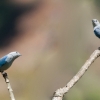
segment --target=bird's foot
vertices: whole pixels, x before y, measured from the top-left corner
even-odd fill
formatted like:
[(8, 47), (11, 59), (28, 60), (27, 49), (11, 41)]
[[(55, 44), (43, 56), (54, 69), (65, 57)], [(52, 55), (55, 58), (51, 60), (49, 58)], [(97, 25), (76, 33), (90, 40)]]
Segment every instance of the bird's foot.
[(100, 50), (100, 47), (98, 47), (98, 50)]
[(7, 76), (8, 77), (6, 72), (2, 71), (0, 71), (6, 81)]

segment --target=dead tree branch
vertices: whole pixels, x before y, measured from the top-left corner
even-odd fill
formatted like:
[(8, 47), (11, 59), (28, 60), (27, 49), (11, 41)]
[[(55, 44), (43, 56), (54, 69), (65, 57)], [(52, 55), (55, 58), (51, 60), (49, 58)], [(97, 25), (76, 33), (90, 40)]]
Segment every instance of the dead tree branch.
[(62, 88), (56, 90), (54, 93), (52, 100), (62, 100), (64, 95), (76, 84), (76, 81), (77, 83), (82, 76), (83, 76), (90, 66), (100, 55), (100, 48), (99, 46), (98, 50), (95, 50), (90, 57), (81, 68), (78, 72), (67, 84), (67, 85)]
[(1, 73), (4, 78), (7, 85), (8, 90), (10, 95), (11, 100), (15, 100), (12, 88), (11, 87), (10, 82), (8, 78), (8, 76), (6, 72), (1, 72)]

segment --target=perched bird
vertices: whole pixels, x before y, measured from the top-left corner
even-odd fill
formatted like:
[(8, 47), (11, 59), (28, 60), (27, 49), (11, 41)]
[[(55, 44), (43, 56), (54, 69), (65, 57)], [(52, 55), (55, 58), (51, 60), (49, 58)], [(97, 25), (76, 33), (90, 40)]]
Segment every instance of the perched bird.
[(97, 19), (93, 19), (92, 22), (94, 30), (95, 35), (99, 38), (100, 38), (100, 24), (98, 20)]
[(20, 53), (15, 51), (16, 52), (12, 52), (8, 54), (1, 58), (0, 59), (0, 70), (1, 72), (8, 69), (10, 67), (14, 60), (20, 56), (22, 55)]

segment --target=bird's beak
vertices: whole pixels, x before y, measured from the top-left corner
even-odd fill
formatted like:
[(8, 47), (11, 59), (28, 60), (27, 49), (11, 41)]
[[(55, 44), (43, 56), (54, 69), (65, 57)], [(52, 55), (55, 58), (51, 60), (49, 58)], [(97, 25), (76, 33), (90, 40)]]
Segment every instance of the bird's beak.
[(92, 22), (93, 27), (95, 27), (97, 25), (93, 22), (95, 21), (93, 19)]
[(18, 55), (18, 56), (22, 56), (19, 52)]
[(18, 56), (23, 56), (21, 54)]

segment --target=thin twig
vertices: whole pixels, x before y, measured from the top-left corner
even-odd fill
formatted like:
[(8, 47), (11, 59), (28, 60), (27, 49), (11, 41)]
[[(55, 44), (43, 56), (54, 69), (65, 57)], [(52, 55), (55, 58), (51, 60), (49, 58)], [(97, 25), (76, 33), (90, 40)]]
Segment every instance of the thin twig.
[(98, 50), (95, 50), (90, 57), (86, 62), (81, 68), (78, 72), (67, 84), (67, 85), (62, 88), (56, 90), (54, 93), (52, 100), (62, 100), (64, 95), (74, 86), (77, 81), (78, 83), (78, 81), (85, 73), (89, 67), (100, 55), (100, 48), (99, 46)]
[(7, 73), (3, 71), (3, 72), (0, 73), (3, 75), (3, 76), (7, 85), (8, 91), (9, 91), (11, 100), (15, 100), (15, 99), (12, 88), (11, 87), (9, 79)]

